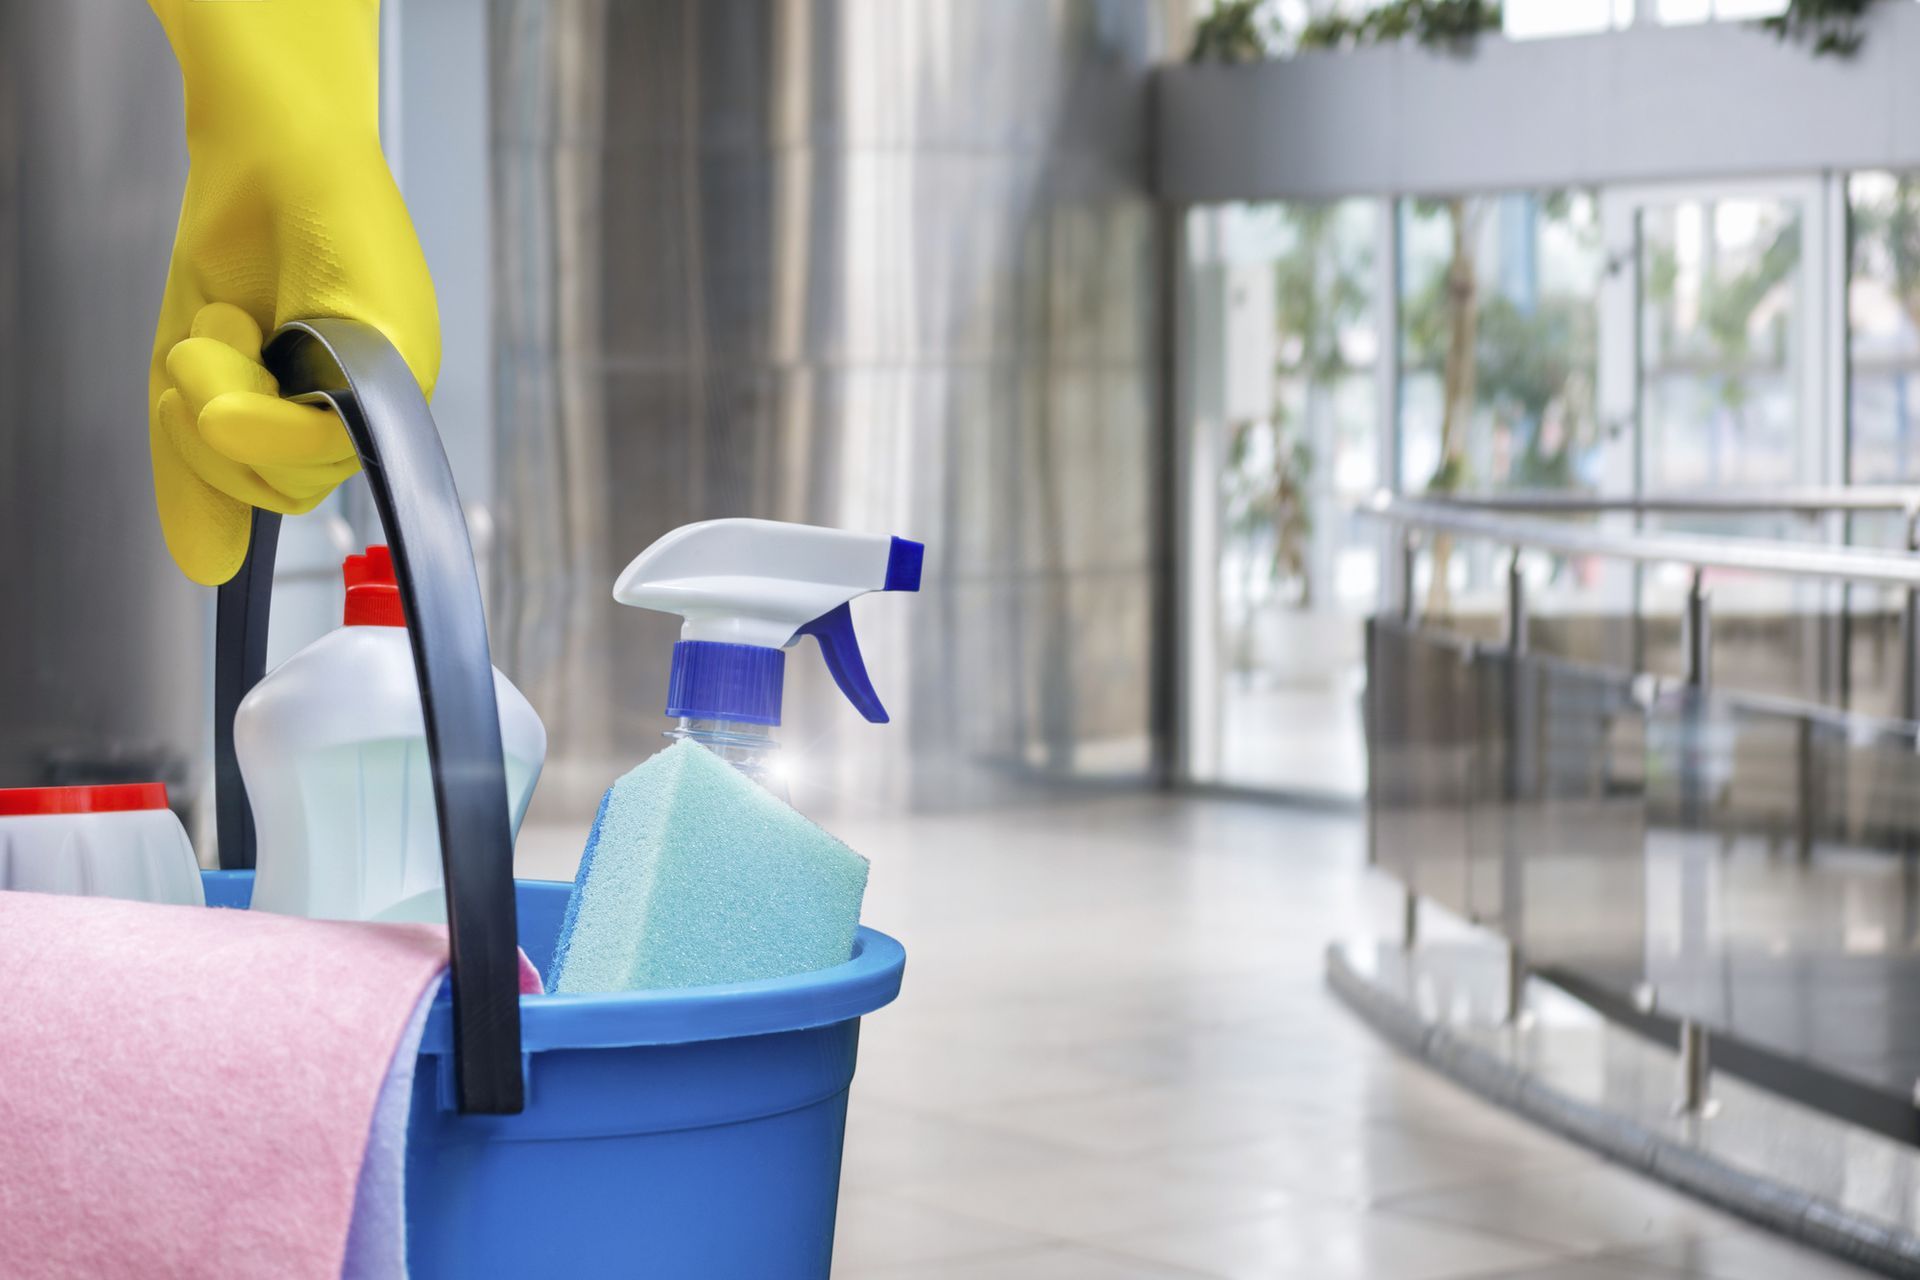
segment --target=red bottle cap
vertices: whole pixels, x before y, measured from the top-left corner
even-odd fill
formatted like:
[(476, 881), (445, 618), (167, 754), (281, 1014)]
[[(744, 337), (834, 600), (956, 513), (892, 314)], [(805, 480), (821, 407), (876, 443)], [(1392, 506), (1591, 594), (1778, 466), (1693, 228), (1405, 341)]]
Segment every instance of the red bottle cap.
[(405, 619), (389, 548), (384, 545), (368, 546), (364, 553), (346, 557), (342, 571), (347, 590), (342, 622), (347, 626), (366, 625), (405, 627)]
[(0, 817), (163, 810), (168, 807), (166, 786), (159, 782), (140, 783), (0, 789)]

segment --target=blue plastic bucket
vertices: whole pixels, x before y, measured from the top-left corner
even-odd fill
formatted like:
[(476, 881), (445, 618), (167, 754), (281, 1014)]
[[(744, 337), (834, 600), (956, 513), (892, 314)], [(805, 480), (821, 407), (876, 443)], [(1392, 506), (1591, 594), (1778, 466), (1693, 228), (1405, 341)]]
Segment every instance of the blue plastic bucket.
[[(461, 506), (428, 406), (404, 360), (376, 328), (331, 316), (284, 324), (262, 353), (284, 395), (331, 405), (351, 437), (391, 548), (420, 689), (459, 981), (437, 996), (425, 1030), (408, 1134), (409, 1261), (415, 1276), (654, 1276), (675, 1280), (780, 1280), (829, 1274), (846, 1104), (862, 1015), (894, 999), (905, 954), (891, 937), (861, 929), (847, 964), (765, 983), (603, 996), (519, 996), (512, 941), (547, 971), (570, 885), (512, 880), (513, 845), (485, 616)], [(219, 591), (215, 631), (215, 791), (221, 859), (229, 869), (251, 866), (254, 834), (231, 730), (237, 707), (264, 672), (278, 516), (254, 512), (246, 563)], [(252, 893), (251, 872), (231, 870), (206, 874), (209, 905), (245, 907)], [(453, 996), (461, 1009), (460, 1071), (453, 1068)]]
[[(854, 1070), (860, 1016), (890, 1002), (898, 994), (906, 955), (897, 940), (863, 927), (848, 963), (812, 973), (750, 984), (610, 995), (551, 995), (520, 998), (527, 1106), (517, 1115), (464, 1114), (457, 1110), (452, 1082), (451, 1007), (444, 989), (428, 1017), (409, 1128), (407, 1199), (410, 1265), (415, 1276), (637, 1275), (705, 1280), (779, 1280), (829, 1274), (848, 1091)], [(519, 944), (545, 976), (571, 885), (517, 880)], [(245, 906), (251, 892), (251, 872), (204, 872), (209, 906)]]

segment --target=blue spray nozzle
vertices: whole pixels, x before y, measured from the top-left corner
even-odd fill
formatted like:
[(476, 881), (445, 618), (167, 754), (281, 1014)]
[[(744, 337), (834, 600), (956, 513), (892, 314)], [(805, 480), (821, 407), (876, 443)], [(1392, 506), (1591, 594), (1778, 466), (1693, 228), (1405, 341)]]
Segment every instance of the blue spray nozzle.
[(869, 592), (919, 591), (924, 565), (925, 545), (910, 539), (753, 519), (725, 519), (683, 526), (658, 540), (629, 564), (614, 587), (615, 598), (623, 603), (680, 615), (684, 620), (670, 680), (668, 711), (673, 716), (779, 724), (783, 650), (804, 635), (814, 635), (837, 686), (869, 722), (885, 723), (890, 719), (871, 684), (854, 632), (849, 601)]
[(920, 588), (925, 548), (923, 543), (894, 536), (891, 540), (882, 591), (917, 592)]
[(823, 658), (837, 686), (864, 718), (873, 723), (888, 723), (890, 719), (868, 675), (853, 626), (850, 605), (843, 603), (827, 613), (803, 625), (795, 635), (811, 635), (818, 641)]

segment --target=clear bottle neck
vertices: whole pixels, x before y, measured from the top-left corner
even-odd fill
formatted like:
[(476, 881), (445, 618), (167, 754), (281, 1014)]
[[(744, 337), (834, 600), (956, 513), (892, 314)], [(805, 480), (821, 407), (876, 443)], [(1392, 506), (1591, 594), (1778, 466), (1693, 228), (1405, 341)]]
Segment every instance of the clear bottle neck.
[(784, 801), (790, 800), (784, 772), (777, 767), (780, 745), (771, 726), (738, 721), (682, 717), (663, 735), (675, 741), (686, 739), (705, 747)]

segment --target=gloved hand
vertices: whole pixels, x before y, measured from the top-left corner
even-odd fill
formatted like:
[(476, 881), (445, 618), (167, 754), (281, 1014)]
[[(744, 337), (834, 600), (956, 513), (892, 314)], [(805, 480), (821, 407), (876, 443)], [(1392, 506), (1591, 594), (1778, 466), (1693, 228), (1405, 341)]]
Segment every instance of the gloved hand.
[(158, 510), (169, 550), (187, 576), (209, 586), (229, 580), (245, 560), (253, 505), (291, 515), (307, 512), (359, 466), (343, 426), (328, 410), (284, 402), (260, 360), (261, 337), (289, 320), (335, 315), (373, 324), (393, 342), (424, 389), (430, 395), (440, 358), (437, 309), (423, 254), (380, 147), (378, 132), (379, 0), (150, 0), (183, 69), (190, 171), (156, 336), (150, 375), (150, 437)]

